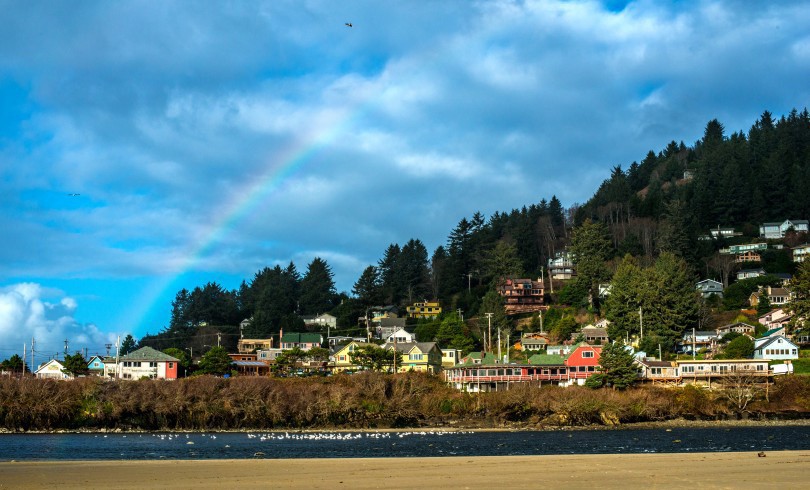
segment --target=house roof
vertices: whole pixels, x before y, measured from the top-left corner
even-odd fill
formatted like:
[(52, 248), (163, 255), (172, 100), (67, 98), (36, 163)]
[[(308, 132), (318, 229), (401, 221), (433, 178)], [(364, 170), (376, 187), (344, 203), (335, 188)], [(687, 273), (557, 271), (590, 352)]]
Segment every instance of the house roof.
[(481, 360), (480, 365), (492, 365), (496, 364), (496, 357), (493, 353), (475, 352), (471, 352), (463, 358), (459, 364), (464, 365), (468, 365), (479, 364), (474, 362), (476, 360)]
[(755, 350), (761, 350), (768, 346), (769, 345), (781, 339), (790, 344), (794, 347), (798, 347), (795, 344), (783, 336), (781, 335), (775, 335), (755, 348)]
[(291, 332), (289, 333), (284, 333), (281, 342), (288, 343), (321, 343), (322, 338), (320, 334), (314, 333), (303, 333)]
[(418, 348), (422, 353), (427, 353), (438, 345), (434, 342), (412, 342), (406, 343), (400, 342), (398, 343), (386, 343), (382, 348), (389, 349), (396, 348), (397, 351), (401, 353), (407, 353), (411, 351), (415, 348)]
[(240, 367), (268, 367), (268, 364), (265, 363), (261, 361), (243, 361), (239, 360), (237, 361), (233, 361), (233, 364)]
[(784, 328), (785, 327), (781, 326), (780, 327), (776, 327), (769, 330), (765, 332), (762, 336), (763, 337), (770, 337), (774, 335), (780, 331), (784, 329)]
[(531, 356), (528, 361), (530, 365), (550, 366), (554, 365), (563, 366), (564, 364), (565, 357), (561, 355), (547, 354), (536, 354)]
[(638, 359), (638, 362), (646, 366), (651, 367), (674, 367), (675, 363), (668, 361), (663, 361), (651, 359), (652, 360), (642, 359)]
[(135, 360), (146, 361), (158, 361), (179, 362), (178, 359), (169, 355), (147, 346), (145, 346), (124, 356), (120, 356), (120, 361), (131, 361)]

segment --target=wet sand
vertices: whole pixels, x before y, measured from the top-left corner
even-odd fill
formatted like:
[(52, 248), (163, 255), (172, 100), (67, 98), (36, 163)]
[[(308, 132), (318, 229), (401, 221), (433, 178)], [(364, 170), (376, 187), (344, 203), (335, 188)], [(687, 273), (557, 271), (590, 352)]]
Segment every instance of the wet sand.
[(461, 489), (520, 488), (708, 488), (803, 488), (810, 477), (810, 450), (804, 451), (774, 451), (760, 458), (755, 452), (729, 453), (593, 455), (409, 458), (242, 460), (0, 462), (0, 488), (121, 489), (172, 488), (218, 489), (225, 488), (355, 489), (385, 488), (390, 489), (434, 488)]

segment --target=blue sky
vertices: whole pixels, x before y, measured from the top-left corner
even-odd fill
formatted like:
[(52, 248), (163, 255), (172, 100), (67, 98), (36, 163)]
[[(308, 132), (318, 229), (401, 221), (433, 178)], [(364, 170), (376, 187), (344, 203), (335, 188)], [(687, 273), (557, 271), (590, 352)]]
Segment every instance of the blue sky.
[(369, 1), (165, 2), (124, 0), (113, 2), (0, 1), (0, 227), (7, 232), (0, 253), (0, 359), (19, 352), (35, 336), (42, 353), (61, 352), (67, 338), (71, 348), (100, 352), (116, 335), (155, 333), (166, 325), (175, 291), (214, 281), (232, 289), (262, 267), (294, 261), (302, 272), (313, 257), (321, 256), (332, 266), (339, 290), (349, 291), (364, 267), (377, 261), (388, 244), (419, 237), (433, 251), (461, 218), (480, 211), (488, 215), (557, 195), (566, 206), (587, 200), (615, 164), (627, 165), (673, 140), (693, 144), (709, 119), (718, 118), (729, 131), (746, 130), (765, 109), (778, 115), (807, 106), (810, 75), (810, 5), (806, 2), (741, 2)]

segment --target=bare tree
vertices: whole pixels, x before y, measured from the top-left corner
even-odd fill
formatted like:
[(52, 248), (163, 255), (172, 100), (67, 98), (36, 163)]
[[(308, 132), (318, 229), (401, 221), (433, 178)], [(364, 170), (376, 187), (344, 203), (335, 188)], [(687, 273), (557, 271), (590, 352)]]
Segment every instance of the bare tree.
[(722, 397), (726, 399), (731, 407), (738, 413), (746, 412), (749, 403), (761, 397), (768, 382), (767, 372), (756, 371), (751, 369), (739, 369), (730, 372), (724, 376), (721, 389)]
[(711, 268), (719, 274), (724, 288), (728, 287), (729, 276), (736, 270), (737, 266), (734, 256), (727, 254), (722, 254), (718, 253), (711, 257), (707, 263), (707, 266)]

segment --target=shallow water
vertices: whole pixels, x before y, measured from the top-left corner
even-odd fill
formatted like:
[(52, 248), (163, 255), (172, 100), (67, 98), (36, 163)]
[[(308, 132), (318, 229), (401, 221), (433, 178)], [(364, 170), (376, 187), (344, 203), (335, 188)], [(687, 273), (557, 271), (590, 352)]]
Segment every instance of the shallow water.
[(144, 460), (177, 459), (320, 458), (415, 457), (446, 456), (649, 453), (797, 450), (810, 449), (810, 426), (769, 426), (765, 427), (699, 428), (492, 432), (438, 432), (432, 431), (400, 432), (320, 432), (176, 433), (80, 434), (0, 434), (0, 460)]

